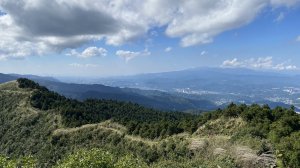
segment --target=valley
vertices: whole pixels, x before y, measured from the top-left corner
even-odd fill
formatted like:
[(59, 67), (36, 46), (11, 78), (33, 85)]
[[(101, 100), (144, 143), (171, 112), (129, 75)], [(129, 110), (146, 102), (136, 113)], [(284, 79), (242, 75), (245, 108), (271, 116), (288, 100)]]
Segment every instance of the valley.
[(106, 85), (120, 87), (124, 87), (163, 91), (177, 96), (195, 100), (205, 100), (209, 101), (215, 105), (215, 108), (227, 106), (230, 102), (251, 104), (255, 103), (262, 104), (268, 104), (273, 108), (277, 106), (289, 107), (293, 105), (300, 111), (299, 101), (300, 95), (300, 78), (296, 75), (289, 75), (278, 72), (273, 72), (244, 69), (218, 68), (196, 68), (179, 71), (167, 72), (161, 73), (145, 74), (130, 76), (103, 78), (91, 80), (82, 80), (81, 82), (85, 81), (88, 83), (100, 83)]

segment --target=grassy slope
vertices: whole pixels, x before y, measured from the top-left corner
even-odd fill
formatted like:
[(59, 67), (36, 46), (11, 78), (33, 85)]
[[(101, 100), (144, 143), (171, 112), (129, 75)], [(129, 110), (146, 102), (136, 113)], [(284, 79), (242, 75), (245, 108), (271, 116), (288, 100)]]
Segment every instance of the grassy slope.
[(199, 165), (206, 167), (232, 167), (237, 164), (244, 167), (256, 167), (258, 166), (265, 167), (264, 163), (273, 163), (274, 159), (268, 160), (256, 155), (262, 143), (263, 140), (246, 137), (242, 140), (233, 140), (232, 137), (234, 133), (245, 125), (241, 118), (236, 118), (228, 120), (224, 118), (220, 118), (209, 122), (202, 126), (192, 135), (185, 133), (158, 140), (150, 140), (126, 134), (126, 128), (121, 125), (107, 121), (102, 123), (85, 125), (77, 128), (64, 128), (61, 123), (61, 118), (59, 114), (54, 111), (40, 111), (31, 107), (29, 101), (32, 91), (18, 88), (16, 82), (10, 82), (0, 85), (0, 122), (1, 120), (0, 139), (0, 154), (17, 157), (21, 155), (32, 155), (38, 159), (41, 166), (47, 166), (52, 165), (66, 154), (80, 148), (92, 148), (97, 147), (106, 149), (112, 151), (117, 155), (122, 155), (130, 152), (143, 158), (148, 162), (154, 162), (153, 167), (191, 167)]
[(41, 153), (46, 153), (49, 149), (50, 145), (48, 136), (55, 130), (60, 127), (59, 120), (60, 116), (53, 113), (47, 113), (34, 109), (30, 105), (30, 99), (31, 91), (29, 90), (19, 89), (16, 82), (9, 82), (0, 86), (1, 102), (2, 105), (0, 111), (1, 119), (1, 123), (2, 128), (0, 133), (2, 134), (0, 148), (1, 153), (11, 156), (19, 157), (19, 155), (33, 155), (40, 156)]

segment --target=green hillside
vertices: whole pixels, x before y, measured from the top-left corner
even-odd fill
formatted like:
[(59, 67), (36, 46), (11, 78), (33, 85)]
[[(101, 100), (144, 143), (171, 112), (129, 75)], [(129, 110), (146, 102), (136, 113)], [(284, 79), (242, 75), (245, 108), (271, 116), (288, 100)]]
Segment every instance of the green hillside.
[(87, 100), (83, 102), (66, 98), (41, 86), (27, 79), (20, 79), (17, 81), (6, 83), (0, 85), (0, 124), (0, 167), (104, 167), (108, 168), (135, 167), (171, 168), (208, 167), (271, 167), (276, 165), (280, 167), (300, 167), (300, 116), (294, 112), (293, 106), (289, 109), (279, 108), (271, 109), (267, 106), (251, 105), (252, 106), (230, 104), (226, 109), (199, 115), (194, 115), (176, 112), (168, 113), (142, 107), (136, 104), (104, 100)]

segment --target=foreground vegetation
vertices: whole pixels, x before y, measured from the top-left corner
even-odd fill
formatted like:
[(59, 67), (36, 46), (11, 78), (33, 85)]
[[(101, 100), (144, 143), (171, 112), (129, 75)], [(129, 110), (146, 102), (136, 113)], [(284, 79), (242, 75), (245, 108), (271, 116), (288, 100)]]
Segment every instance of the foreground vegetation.
[(266, 105), (262, 106), (254, 104), (250, 106), (231, 104), (225, 109), (199, 115), (194, 115), (182, 113), (168, 113), (142, 107), (136, 104), (105, 100), (89, 100), (82, 102), (75, 100), (68, 99), (41, 86), (27, 79), (19, 79), (17, 83), (14, 82), (0, 85), (0, 121), (1, 125), (0, 150), (0, 167), (17, 167), (21, 165), (25, 167), (76, 167), (79, 163), (81, 167), (191, 167), (268, 167), (275, 164), (280, 167), (300, 167), (300, 116), (294, 112), (293, 107), (286, 109), (279, 107), (271, 109)]

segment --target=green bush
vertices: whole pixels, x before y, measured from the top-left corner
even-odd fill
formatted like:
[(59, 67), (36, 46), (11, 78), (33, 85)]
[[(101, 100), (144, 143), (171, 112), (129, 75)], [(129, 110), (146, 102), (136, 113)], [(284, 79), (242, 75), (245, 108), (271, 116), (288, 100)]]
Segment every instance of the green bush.
[(146, 168), (148, 167), (147, 164), (140, 159), (135, 157), (132, 155), (127, 155), (125, 156), (120, 159), (118, 159), (118, 160), (114, 165), (115, 168)]
[(80, 150), (68, 156), (64, 159), (58, 162), (56, 168), (79, 168), (77, 167), (84, 168), (147, 168), (148, 166), (141, 159), (135, 158), (135, 157), (131, 155), (127, 155), (119, 159), (112, 154), (104, 150), (100, 149), (93, 149), (89, 150)]
[(7, 157), (3, 156), (0, 156), (0, 168), (33, 168), (37, 167), (36, 162), (36, 160), (32, 157), (31, 156), (27, 157), (23, 157), (19, 159), (11, 159)]
[(24, 78), (21, 78), (17, 79), (17, 80), (19, 88), (35, 89), (46, 91), (47, 91), (49, 90), (45, 87), (40, 86), (39, 84), (34, 82), (34, 81)]
[(114, 168), (113, 159), (113, 155), (108, 152), (104, 151), (100, 149), (92, 149), (90, 150), (80, 150), (68, 156), (64, 159), (58, 163), (57, 168), (79, 168), (77, 167), (84, 168)]

